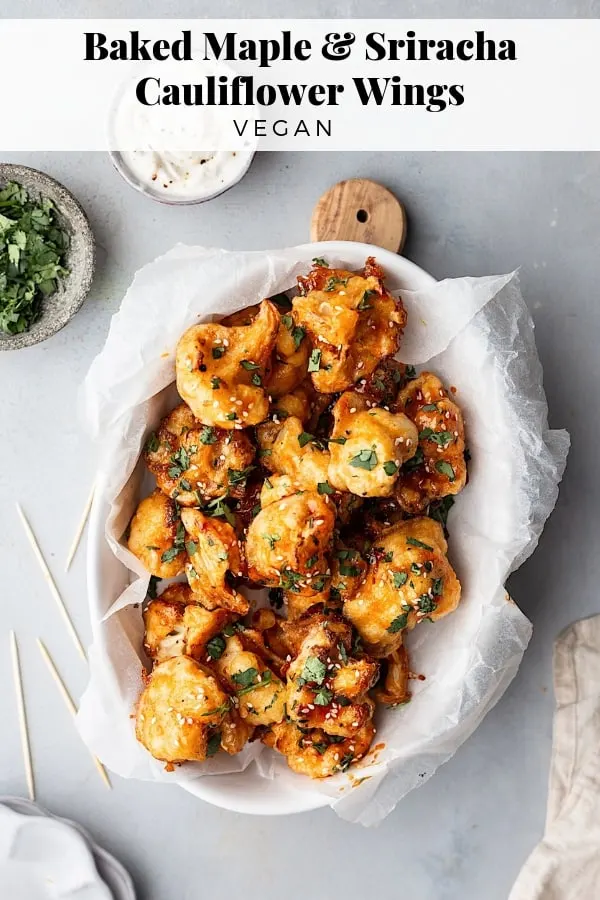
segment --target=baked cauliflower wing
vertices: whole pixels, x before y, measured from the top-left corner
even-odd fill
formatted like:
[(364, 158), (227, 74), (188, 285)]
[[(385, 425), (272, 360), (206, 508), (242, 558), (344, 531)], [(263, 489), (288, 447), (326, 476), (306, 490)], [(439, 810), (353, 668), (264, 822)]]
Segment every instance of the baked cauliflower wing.
[(184, 531), (175, 502), (159, 490), (155, 491), (140, 502), (130, 524), (127, 544), (129, 549), (152, 575), (161, 578), (169, 578), (177, 576), (183, 571), (186, 558), (184, 542)]
[(307, 332), (313, 347), (308, 366), (316, 390), (325, 393), (344, 391), (356, 381), (369, 375), (383, 358), (394, 354), (398, 351), (407, 316), (402, 303), (387, 292), (383, 284), (383, 271), (370, 257), (362, 274), (316, 266), (307, 277), (298, 278), (300, 295), (293, 300), (293, 320)]
[(284, 755), (289, 766), (294, 772), (316, 779), (326, 778), (347, 770), (351, 765), (364, 757), (369, 751), (375, 732), (373, 722), (369, 721), (356, 729), (351, 737), (345, 738), (328, 734), (321, 729), (304, 729), (291, 722), (285, 722), (272, 726), (262, 737), (263, 743)]
[(200, 603), (208, 609), (223, 608), (244, 616), (249, 610), (249, 602), (230, 585), (227, 579), (228, 571), (238, 578), (244, 575), (244, 569), (239, 541), (232, 526), (220, 519), (207, 516), (197, 509), (184, 509), (181, 513), (182, 521), (188, 536), (186, 545), (189, 561), (185, 568), (190, 587)]
[(358, 631), (367, 653), (378, 658), (386, 657), (401, 646), (403, 631), (414, 626), (426, 618), (435, 621), (453, 611), (460, 601), (460, 584), (447, 559), (447, 545), (441, 524), (429, 518), (415, 518), (401, 522), (382, 532), (378, 538), (370, 566), (358, 589), (344, 604), (344, 614)]
[(330, 461), (328, 469), (329, 483), (339, 491), (348, 491), (363, 497), (385, 497), (392, 494), (402, 464), (413, 456), (417, 450), (418, 434), (417, 429), (411, 420), (402, 413), (393, 413), (371, 405), (365, 397), (355, 392), (346, 392), (338, 399), (333, 408), (334, 425), (329, 446)]
[(253, 726), (266, 725), (279, 722), (284, 718), (286, 694), (285, 686), (275, 673), (268, 667), (260, 655), (245, 647), (243, 633), (227, 638), (224, 650), (211, 665), (234, 696), (238, 714), (242, 720)]
[(144, 644), (147, 655), (157, 663), (174, 656), (186, 655), (199, 660), (206, 655), (206, 645), (213, 638), (231, 621), (232, 615), (228, 610), (222, 609), (209, 610), (197, 603), (189, 585), (178, 582), (167, 587), (160, 597), (150, 602), (144, 612), (145, 634)]
[(289, 476), (298, 487), (310, 490), (316, 490), (318, 485), (327, 482), (330, 457), (329, 451), (321, 448), (311, 435), (305, 432), (301, 420), (291, 415), (280, 424), (269, 422), (257, 429), (258, 442), (262, 452), (261, 459), (265, 467), (275, 473)]
[(352, 627), (338, 616), (316, 612), (284, 627), (284, 633), (292, 645), (296, 644), (296, 655), (287, 672), (287, 718), (302, 728), (319, 728), (331, 735), (352, 736), (371, 719), (374, 711), (374, 702), (366, 695), (377, 679), (380, 667), (374, 660), (352, 658), (350, 654), (352, 642)]
[(328, 577), (329, 564), (326, 555), (330, 547), (335, 521), (334, 507), (327, 496), (322, 496), (314, 490), (288, 496), (263, 508), (251, 522), (247, 532), (246, 551), (249, 577), (252, 581), (299, 593), (304, 590), (308, 593), (316, 594), (323, 589)]
[(455, 402), (450, 399), (441, 381), (433, 373), (423, 372), (403, 388), (398, 397), (397, 408), (403, 411), (416, 425), (419, 435), (418, 454), (409, 462), (408, 471), (403, 470), (396, 485), (395, 496), (402, 508), (412, 514), (422, 512), (431, 501), (459, 493), (465, 487), (467, 476), (465, 454), (464, 425), (462, 412)]
[(194, 414), (203, 424), (231, 430), (255, 425), (267, 416), (269, 403), (264, 387), (264, 382), (271, 355), (279, 331), (280, 319), (276, 306), (268, 301), (262, 301), (256, 316), (249, 325), (228, 327), (213, 322), (193, 326), (181, 337), (176, 350), (176, 367), (177, 389)]
[(139, 699), (136, 715), (136, 737), (155, 758), (172, 764), (189, 760), (204, 761), (210, 753), (210, 736), (217, 735), (221, 724), (228, 714), (230, 707), (229, 697), (222, 689), (213, 673), (193, 660), (185, 656), (177, 656), (156, 665)]
[(196, 506), (200, 502), (221, 496), (227, 492), (233, 497), (241, 496), (244, 487), (241, 483), (231, 482), (229, 472), (240, 472), (248, 469), (252, 463), (255, 451), (246, 433), (202, 425), (186, 404), (180, 404), (162, 420), (156, 432), (151, 434), (146, 443), (144, 454), (145, 463), (163, 492), (183, 506)]

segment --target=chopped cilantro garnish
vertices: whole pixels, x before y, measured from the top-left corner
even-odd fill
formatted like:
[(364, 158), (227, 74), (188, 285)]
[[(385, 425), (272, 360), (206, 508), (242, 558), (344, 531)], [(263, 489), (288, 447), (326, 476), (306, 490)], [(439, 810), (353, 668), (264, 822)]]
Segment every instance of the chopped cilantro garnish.
[(39, 317), (42, 309), (43, 299), (56, 291), (59, 278), (68, 276), (69, 272), (63, 265), (69, 245), (68, 235), (60, 225), (53, 202), (46, 198), (31, 200), (25, 188), (14, 182), (8, 182), (0, 192), (0, 332), (15, 334), (26, 331)]
[(431, 403), (425, 405), (421, 407), (421, 411), (425, 412), (436, 411), (438, 408), (436, 403)]
[(445, 475), (452, 483), (455, 479), (455, 473), (454, 469), (451, 464), (444, 460), (438, 460), (435, 465), (436, 470), (441, 474)]
[(398, 467), (394, 461), (390, 460), (385, 462), (383, 466), (385, 474), (389, 476), (393, 476), (397, 474), (398, 470)]
[(357, 566), (344, 564), (343, 563), (339, 566), (340, 575), (344, 577), (358, 577), (361, 573), (361, 569)]
[(177, 546), (172, 546), (162, 553), (161, 558), (161, 562), (167, 563), (173, 560), (182, 552), (181, 548), (175, 547)]
[(391, 634), (395, 634), (403, 629), (407, 626), (408, 618), (408, 613), (404, 613), (395, 617), (388, 627), (387, 632)]
[(205, 506), (204, 512), (211, 517), (224, 517), (230, 525), (235, 526), (235, 518), (233, 513), (223, 498), (217, 498)]
[(455, 502), (453, 497), (449, 495), (438, 501), (436, 501), (430, 505), (428, 515), (435, 520), (440, 522), (445, 528), (447, 523), (448, 514)]
[(237, 414), (234, 410), (226, 415), (226, 419), (230, 421), (235, 421), (237, 418)]
[(408, 576), (406, 572), (394, 572), (392, 574), (394, 587), (398, 589), (404, 585), (408, 581)]
[(221, 381), (217, 376), (213, 376), (211, 379), (211, 386), (213, 390), (217, 390), (220, 387)]
[(276, 543), (281, 540), (280, 535), (276, 534), (262, 534), (263, 539), (267, 541), (271, 550), (274, 550)]
[(207, 445), (211, 445), (217, 442), (217, 437), (213, 428), (209, 426), (204, 426), (200, 434), (199, 440), (202, 444)]
[(422, 613), (429, 614), (435, 611), (437, 607), (437, 602), (426, 594), (423, 594), (420, 598), (418, 602), (418, 608)]
[(242, 470), (228, 469), (228, 480), (230, 485), (232, 486), (244, 484), (249, 474), (254, 470), (254, 466), (251, 465)]
[(190, 540), (185, 543), (185, 547), (188, 555), (192, 556), (196, 552), (198, 547), (198, 543)]
[(331, 495), (335, 492), (328, 482), (319, 482), (317, 485), (317, 489), (319, 494)]
[(241, 360), (240, 365), (247, 371), (254, 371), (259, 369), (260, 367), (259, 365), (249, 360), (243, 359), (245, 360)]
[(152, 432), (149, 436), (146, 442), (145, 448), (146, 452), (151, 453), (156, 452), (159, 448), (160, 442), (155, 432)]
[(434, 549), (429, 545), (411, 536), (406, 538), (406, 543), (412, 546), (431, 551)]
[(311, 442), (315, 441), (315, 437), (311, 434), (307, 432), (302, 432), (298, 437), (298, 442), (301, 448), (307, 444)]
[(315, 257), (312, 261), (314, 266), (324, 267), (327, 268), (328, 264), (324, 258), (320, 257)]
[(300, 590), (300, 584), (302, 581), (302, 576), (300, 573), (290, 569), (286, 569), (280, 573), (280, 587), (286, 590), (298, 593)]
[(417, 468), (423, 464), (424, 460), (424, 456), (421, 447), (418, 447), (414, 456), (405, 462), (403, 466), (404, 471), (411, 471)]
[(206, 647), (207, 655), (212, 659), (216, 660), (220, 658), (224, 652), (226, 647), (226, 643), (223, 637), (218, 635), (207, 641)]
[(318, 372), (320, 368), (321, 357), (322, 353), (320, 349), (314, 349), (311, 353), (308, 364), (308, 372)]
[(221, 732), (215, 732), (209, 739), (207, 745), (206, 754), (207, 758), (214, 756), (219, 751), (221, 744)]
[(373, 308), (373, 304), (369, 302), (371, 298), (377, 296), (379, 292), (372, 290), (366, 290), (357, 307), (357, 310), (362, 311), (367, 310)]
[(314, 704), (320, 706), (326, 706), (330, 704), (333, 698), (333, 694), (330, 690), (323, 686), (321, 686), (317, 691), (314, 696)]
[(225, 352), (225, 347), (216, 346), (212, 348), (212, 355), (213, 359), (219, 359), (223, 356)]
[(364, 449), (349, 460), (351, 467), (361, 468), (370, 471), (371, 471), (378, 465), (378, 458), (375, 450), (369, 449)]
[(301, 680), (302, 684), (309, 683), (313, 683), (320, 686), (324, 682), (327, 670), (326, 664), (317, 657), (313, 656), (308, 656), (302, 671), (299, 681)]

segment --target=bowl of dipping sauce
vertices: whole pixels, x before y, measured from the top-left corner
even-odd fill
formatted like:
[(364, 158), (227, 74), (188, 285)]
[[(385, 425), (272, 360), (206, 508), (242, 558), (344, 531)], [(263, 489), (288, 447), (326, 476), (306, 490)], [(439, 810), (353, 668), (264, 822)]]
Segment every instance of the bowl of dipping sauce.
[[(129, 185), (155, 201), (170, 204), (194, 204), (210, 200), (236, 185), (248, 171), (256, 151), (257, 139), (237, 137), (235, 149), (223, 149), (224, 137), (230, 127), (229, 116), (223, 108), (209, 105), (194, 107), (167, 105), (142, 106), (136, 95), (135, 82), (127, 81), (118, 93), (110, 113), (108, 128), (109, 152), (114, 166)], [(208, 89), (211, 79), (233, 76), (228, 67), (195, 64), (188, 77), (198, 83), (198, 87)], [(220, 149), (203, 150), (190, 149), (198, 147), (216, 147)]]

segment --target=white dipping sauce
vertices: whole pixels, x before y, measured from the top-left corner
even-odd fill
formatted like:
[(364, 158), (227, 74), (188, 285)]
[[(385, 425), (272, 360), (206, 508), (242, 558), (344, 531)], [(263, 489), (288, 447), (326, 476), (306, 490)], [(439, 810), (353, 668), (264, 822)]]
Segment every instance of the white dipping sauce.
[[(216, 107), (143, 106), (136, 97), (131, 81), (117, 99), (109, 125), (111, 148), (118, 153), (112, 158), (120, 172), (128, 181), (148, 195), (167, 202), (190, 202), (210, 199), (238, 182), (248, 169), (256, 148), (256, 140), (235, 138), (235, 149), (222, 149), (225, 135), (230, 132), (231, 111)], [(194, 75), (197, 81), (216, 69), (207, 66), (201, 68), (194, 66)], [(214, 148), (209, 150), (189, 149), (198, 147)], [(225, 71), (219, 66), (218, 73)]]
[(147, 150), (120, 151), (122, 161), (136, 180), (149, 190), (164, 195), (165, 199), (204, 199), (222, 192), (239, 179), (249, 164), (252, 154), (244, 151), (208, 151), (204, 152)]

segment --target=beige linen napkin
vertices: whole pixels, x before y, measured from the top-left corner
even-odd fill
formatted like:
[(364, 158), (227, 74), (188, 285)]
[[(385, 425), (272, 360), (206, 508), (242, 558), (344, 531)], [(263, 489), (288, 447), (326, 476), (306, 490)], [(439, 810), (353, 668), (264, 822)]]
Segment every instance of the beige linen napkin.
[(510, 894), (509, 900), (598, 900), (600, 896), (600, 615), (570, 625), (557, 639), (554, 650), (554, 683), (556, 706), (553, 730), (553, 742), (545, 836), (524, 865)]

